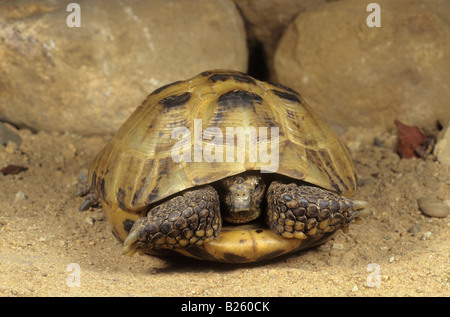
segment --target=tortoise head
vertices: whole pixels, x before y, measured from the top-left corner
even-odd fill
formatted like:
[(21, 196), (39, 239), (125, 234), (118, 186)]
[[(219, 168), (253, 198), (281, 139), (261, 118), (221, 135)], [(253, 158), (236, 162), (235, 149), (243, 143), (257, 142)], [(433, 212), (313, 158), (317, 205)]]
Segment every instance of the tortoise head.
[(257, 218), (261, 215), (261, 203), (264, 196), (265, 184), (260, 175), (238, 175), (229, 177), (221, 181), (224, 187), (223, 201), (225, 205), (225, 209), (222, 214), (226, 221), (234, 223), (243, 223), (248, 222)]

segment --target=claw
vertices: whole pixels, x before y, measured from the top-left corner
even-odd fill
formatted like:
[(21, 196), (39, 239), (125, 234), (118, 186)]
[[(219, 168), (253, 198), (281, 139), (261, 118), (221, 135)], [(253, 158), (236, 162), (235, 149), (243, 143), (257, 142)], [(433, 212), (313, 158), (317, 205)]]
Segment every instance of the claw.
[(79, 190), (73, 193), (70, 197), (70, 198), (79, 197), (85, 196), (85, 195), (89, 193), (89, 191), (87, 191), (87, 193), (85, 188), (80, 188)]
[(79, 210), (80, 211), (84, 211), (98, 204), (99, 202), (99, 201), (98, 197), (94, 194), (89, 196), (88, 196), (82, 204), (80, 205)]
[(82, 197), (85, 196), (91, 192), (92, 192), (90, 187), (87, 182), (83, 182), (82, 184), (81, 182), (81, 188), (70, 196), (70, 198), (76, 197), (78, 196)]
[(365, 216), (369, 213), (367, 209), (367, 208), (369, 205), (369, 203), (365, 201), (359, 200), (353, 200), (353, 207), (357, 212), (357, 216), (362, 217), (360, 216)]
[(359, 200), (353, 200), (353, 207), (355, 210), (359, 210), (367, 208), (369, 205), (369, 203), (365, 201)]
[(125, 240), (123, 244), (122, 254), (130, 256), (137, 252), (137, 248), (138, 248), (137, 244), (135, 242), (139, 240), (139, 234), (137, 230), (132, 230), (128, 236)]
[(99, 202), (99, 198), (98, 197), (93, 191), (87, 183), (83, 183), (81, 188), (71, 195), (70, 198), (79, 197), (83, 197), (87, 195), (88, 195), (85, 200), (81, 205), (79, 208), (79, 211), (84, 211), (88, 209), (90, 207), (96, 206)]

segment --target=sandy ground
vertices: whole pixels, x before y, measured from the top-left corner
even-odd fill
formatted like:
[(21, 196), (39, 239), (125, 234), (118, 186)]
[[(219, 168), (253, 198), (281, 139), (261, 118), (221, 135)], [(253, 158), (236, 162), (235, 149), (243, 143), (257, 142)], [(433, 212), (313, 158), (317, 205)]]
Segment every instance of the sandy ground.
[(433, 218), (425, 216), (418, 210), (417, 199), (426, 195), (449, 200), (450, 173), (431, 158), (427, 160), (417, 159), (401, 160), (392, 149), (395, 142), (395, 131), (378, 136), (384, 147), (376, 146), (371, 138), (365, 138), (362, 131), (344, 136), (356, 165), (359, 179), (358, 198), (369, 201), (371, 205), (367, 216), (353, 224), (347, 233), (339, 232), (335, 238), (320, 247), (267, 262), (247, 265), (233, 265), (201, 262), (193, 260), (168, 260), (145, 256), (121, 256), (121, 244), (113, 237), (100, 209), (93, 209), (83, 212), (77, 210), (83, 198), (68, 198), (78, 187), (79, 178), (86, 174), (90, 161), (107, 139), (99, 137), (84, 138), (74, 135), (39, 132), (34, 134), (27, 130), (18, 130), (24, 142), (18, 147), (11, 143), (7, 146), (0, 146), (0, 169), (10, 164), (26, 166), (27, 170), (14, 175), (0, 175), (0, 296), (257, 296), (449, 296), (450, 267), (449, 262), (449, 218)]

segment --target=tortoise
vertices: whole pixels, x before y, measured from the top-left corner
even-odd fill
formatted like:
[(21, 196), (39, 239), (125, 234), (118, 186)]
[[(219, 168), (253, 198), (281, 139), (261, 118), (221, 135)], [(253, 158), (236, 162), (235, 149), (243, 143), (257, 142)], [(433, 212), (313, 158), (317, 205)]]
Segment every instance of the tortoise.
[(123, 253), (130, 255), (136, 253), (160, 256), (178, 254), (202, 260), (241, 263), (265, 260), (318, 245), (327, 241), (341, 228), (346, 228), (359, 212), (367, 206), (366, 202), (351, 199), (357, 189), (354, 165), (345, 147), (333, 130), (313, 111), (296, 91), (281, 84), (260, 81), (244, 73), (230, 70), (214, 70), (203, 72), (195, 77), (166, 85), (153, 91), (132, 114), (95, 158), (90, 166), (88, 183), (94, 194), (89, 197), (82, 208), (87, 208), (98, 197), (115, 236), (123, 242)]

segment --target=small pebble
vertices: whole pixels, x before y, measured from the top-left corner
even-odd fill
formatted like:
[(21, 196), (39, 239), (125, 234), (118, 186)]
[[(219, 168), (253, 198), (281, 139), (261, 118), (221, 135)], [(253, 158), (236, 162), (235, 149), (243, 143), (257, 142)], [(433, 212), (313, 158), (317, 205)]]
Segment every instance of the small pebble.
[(421, 236), (421, 240), (430, 240), (431, 236), (432, 233), (428, 231), (429, 232), (424, 232), (422, 238)]
[(13, 154), (15, 152), (17, 148), (17, 144), (9, 140), (8, 141), (5, 148), (6, 153), (11, 154)]
[(414, 225), (410, 227), (407, 231), (408, 232), (412, 235), (414, 235), (418, 233), (419, 231), (420, 233), (421, 228), (418, 224), (414, 224)]
[(200, 288), (196, 288), (192, 290), (191, 293), (191, 294), (196, 295), (200, 295), (202, 294), (204, 290)]
[(443, 201), (434, 198), (428, 197), (422, 197), (417, 200), (417, 201), (419, 208), (420, 211), (425, 215), (431, 217), (445, 218), (450, 212), (450, 207), (446, 205)]
[(14, 203), (15, 203), (22, 200), (26, 200), (28, 198), (22, 191), (18, 191), (15, 195)]
[(150, 271), (151, 274), (154, 275), (158, 274), (159, 273), (159, 269), (157, 268), (152, 268)]
[(81, 182), (86, 181), (88, 178), (88, 169), (86, 168), (80, 170), (78, 176), (78, 180)]
[(374, 140), (374, 145), (378, 147), (383, 147), (383, 143), (379, 138), (375, 137)]
[(65, 148), (64, 147), (61, 151), (62, 156), (67, 160), (73, 159), (75, 157), (77, 150), (75, 146), (71, 143), (68, 143)]
[(391, 263), (395, 260), (394, 256), (391, 256), (388, 261), (390, 263)]
[(353, 292), (357, 292), (359, 289), (357, 285), (355, 284), (352, 289), (351, 291)]
[(95, 221), (96, 220), (92, 217), (86, 217), (85, 220), (89, 225), (94, 225)]
[(63, 165), (65, 161), (64, 156), (60, 155), (55, 155), (54, 158), (55, 163), (59, 165)]
[(344, 249), (344, 245), (341, 243), (335, 243), (332, 245), (332, 249), (337, 250), (342, 250)]
[(318, 251), (323, 252), (329, 252), (331, 250), (331, 246), (328, 244), (324, 244), (320, 245), (317, 249)]

